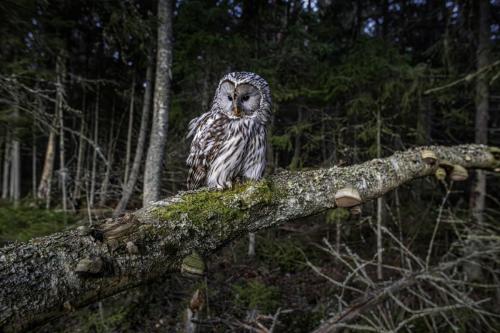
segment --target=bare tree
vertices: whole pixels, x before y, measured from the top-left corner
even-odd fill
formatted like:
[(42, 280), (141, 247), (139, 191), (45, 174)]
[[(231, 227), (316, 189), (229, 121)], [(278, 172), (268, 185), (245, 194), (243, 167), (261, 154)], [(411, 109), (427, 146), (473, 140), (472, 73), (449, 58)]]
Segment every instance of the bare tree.
[(117, 138), (114, 137), (114, 133), (115, 123), (114, 119), (115, 109), (115, 101), (113, 101), (112, 113), (111, 118), (111, 125), (109, 130), (107, 146), (107, 163), (105, 167), (105, 172), (104, 177), (102, 181), (99, 196), (99, 206), (103, 207), (106, 203), (110, 181), (111, 172), (113, 160), (113, 154), (116, 144)]
[(146, 159), (144, 180), (143, 197), (143, 205), (158, 200), (160, 195), (160, 179), (167, 139), (168, 121), (170, 98), (170, 94), (173, 41), (173, 30), (172, 26), (173, 14), (172, 0), (158, 0), (158, 11), (157, 46), (156, 65), (155, 86), (153, 102), (154, 104), (154, 114), (153, 123), (150, 141)]
[(11, 150), (10, 131), (7, 131), (5, 138), (4, 152), (3, 162), (2, 185), (2, 199), (7, 199), (9, 195), (9, 184), (10, 162), (11, 154), (10, 152)]
[(123, 183), (126, 184), (128, 180), (129, 173), (130, 167), (130, 163), (132, 144), (133, 125), (134, 117), (135, 92), (135, 70), (132, 77), (131, 91), (130, 96), (129, 116), (128, 125), (127, 135), (126, 150), (125, 167)]
[[(78, 149), (76, 165), (75, 181), (74, 188), (73, 196), (73, 200), (78, 201), (80, 198), (81, 194), (82, 180), (81, 182), (82, 167), (84, 158), (85, 150), (85, 142), (84, 138), (86, 129), (86, 120), (82, 115), (80, 126), (79, 136)], [(85, 106), (83, 109), (85, 110)]]
[[(383, 221), (383, 196), (377, 198), (376, 222), (377, 224), (376, 232), (377, 238), (377, 278), (382, 280), (383, 276), (383, 272), (382, 268), (383, 262), (383, 243), (382, 245), (383, 238), (381, 229)], [(381, 158), (382, 154), (381, 136), (382, 128), (382, 123), (380, 105), (377, 110), (377, 114), (376, 119), (377, 123), (376, 127), (377, 129), (376, 139), (377, 149), (377, 158)]]
[(148, 126), (151, 109), (152, 87), (152, 79), (154, 63), (150, 61), (147, 69), (145, 87), (142, 110), (140, 127), (134, 159), (131, 170), (123, 189), (122, 196), (112, 215), (114, 216), (118, 216), (124, 212), (132, 194), (138, 178), (145, 146)]
[[(476, 79), (476, 95), (475, 102), (476, 106), (475, 121), (475, 143), (487, 144), (488, 139), (489, 101), (489, 84), (486, 72), (481, 72)], [(479, 72), (490, 65), (490, 54), (491, 50), (490, 39), (490, 2), (487, 0), (479, 0), (478, 24), (479, 23), (477, 55), (477, 68)], [(484, 220), (485, 201), (486, 197), (487, 185), (486, 173), (479, 169), (476, 173), (476, 178), (471, 195), (472, 213), (475, 223), (483, 224)], [(483, 275), (480, 262), (469, 261), (464, 264), (464, 268), (470, 280), (483, 280)], [(469, 243), (469, 251), (474, 252), (479, 250), (480, 244), (471, 240)]]
[(50, 205), (51, 186), (53, 173), (56, 145), (55, 147), (56, 132), (55, 128), (51, 127), (50, 129), (44, 161), (42, 173), (38, 189), (37, 195), (39, 200), (45, 200), (47, 209)]
[(65, 159), (65, 149), (64, 126), (63, 100), (64, 98), (64, 87), (63, 83), (66, 75), (65, 64), (64, 65), (65, 57), (61, 54), (57, 57), (56, 64), (56, 113), (58, 121), (59, 135), (59, 159), (60, 157), (59, 175), (61, 184), (62, 196), (62, 203), (63, 211), (66, 212), (67, 210), (67, 186), (66, 181), (67, 173)]
[(36, 198), (37, 192), (37, 153), (36, 136), (36, 132), (35, 127), (36, 119), (34, 116), (33, 120), (32, 135), (32, 194), (33, 198)]
[[(95, 196), (96, 181), (97, 173), (97, 148), (94, 148), (92, 155), (92, 166), (91, 177), (90, 182), (89, 207), (94, 208)], [(100, 96), (100, 91), (98, 86), (97, 90), (94, 113), (93, 136), (93, 140), (95, 144), (97, 144), (99, 137), (98, 138), (99, 132), (99, 112), (100, 104), (99, 106)]]
[[(17, 133), (15, 133), (12, 138), (12, 154), (10, 176), (10, 195), (15, 207), (19, 205), (20, 201), (20, 197), (21, 185), (20, 183), (21, 179), (21, 163), (20, 140)], [(19, 117), (18, 99), (16, 99), (14, 107), (14, 118), (16, 121)]]
[[(476, 97), (475, 102), (476, 106), (475, 121), (475, 143), (488, 144), (489, 96), (489, 86), (487, 73), (483, 72), (477, 76), (476, 83)], [(490, 30), (490, 0), (479, 0), (479, 31), (477, 53), (477, 69), (480, 70), (489, 66), (490, 64), (491, 43), (490, 39), (491, 35)], [(476, 172), (476, 182), (472, 194), (473, 217), (479, 222), (483, 222), (483, 213), (485, 208), (486, 188), (486, 174), (480, 170)]]

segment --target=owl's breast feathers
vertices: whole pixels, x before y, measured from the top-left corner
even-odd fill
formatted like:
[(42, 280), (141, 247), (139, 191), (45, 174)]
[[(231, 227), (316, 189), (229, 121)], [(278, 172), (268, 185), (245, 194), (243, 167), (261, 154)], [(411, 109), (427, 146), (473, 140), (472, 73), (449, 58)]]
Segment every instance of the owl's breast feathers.
[(231, 119), (221, 112), (208, 112), (192, 120), (189, 125), (188, 138), (193, 136), (190, 153), (186, 162), (189, 167), (187, 184), (189, 189), (194, 189), (205, 185), (222, 188), (229, 186), (233, 179), (245, 171), (245, 161), (248, 157), (255, 158), (255, 138), (259, 138), (260, 151), (264, 151), (260, 158), (265, 165), (265, 141), (266, 130), (264, 124), (248, 119)]

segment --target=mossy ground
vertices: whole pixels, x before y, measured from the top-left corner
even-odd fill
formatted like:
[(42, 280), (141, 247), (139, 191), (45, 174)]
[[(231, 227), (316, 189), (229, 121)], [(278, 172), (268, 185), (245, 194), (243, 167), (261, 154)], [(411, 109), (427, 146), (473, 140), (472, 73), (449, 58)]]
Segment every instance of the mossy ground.
[(12, 205), (6, 203), (0, 204), (0, 244), (15, 241), (26, 241), (34, 237), (48, 235), (62, 230), (67, 227), (73, 225), (76, 219), (75, 216), (58, 211), (39, 208), (32, 203), (25, 202), (15, 209)]

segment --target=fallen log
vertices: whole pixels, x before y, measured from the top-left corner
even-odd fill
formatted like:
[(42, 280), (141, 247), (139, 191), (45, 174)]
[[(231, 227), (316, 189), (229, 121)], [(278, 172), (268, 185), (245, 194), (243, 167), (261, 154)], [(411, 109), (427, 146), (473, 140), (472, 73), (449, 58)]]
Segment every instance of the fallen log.
[[(379, 197), (405, 183), (417, 178), (433, 175), (438, 171), (441, 180), (443, 171), (454, 180), (466, 179), (466, 168), (498, 170), (500, 166), (500, 149), (481, 145), (461, 145), (449, 147), (441, 146), (421, 147), (398, 153), (386, 158), (373, 160), (357, 165), (299, 172), (282, 172), (258, 182), (248, 182), (224, 191), (204, 189), (181, 193), (130, 214), (107, 220), (89, 228), (85, 227), (34, 239), (26, 243), (15, 243), (0, 249), (0, 331), (17, 331), (31, 328), (63, 314), (137, 285), (144, 284), (169, 272), (179, 272), (183, 259), (195, 251), (206, 257), (232, 240), (251, 232), (279, 225), (299, 218), (317, 214), (336, 207), (336, 202), (347, 202), (352, 205)], [(353, 194), (345, 201), (339, 200), (338, 192)]]

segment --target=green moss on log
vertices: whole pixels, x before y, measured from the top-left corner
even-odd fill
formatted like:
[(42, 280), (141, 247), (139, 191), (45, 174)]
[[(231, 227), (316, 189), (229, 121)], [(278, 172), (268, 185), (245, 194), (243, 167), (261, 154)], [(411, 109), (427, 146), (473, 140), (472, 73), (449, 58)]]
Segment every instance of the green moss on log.
[(165, 206), (155, 207), (152, 212), (159, 218), (163, 220), (175, 221), (190, 220), (197, 228), (204, 228), (209, 221), (212, 225), (215, 220), (224, 224), (229, 221), (233, 225), (238, 221), (246, 219), (250, 209), (260, 205), (262, 206), (271, 204), (278, 196), (271, 183), (265, 180), (257, 182), (248, 182), (241, 184), (237, 184), (233, 188), (222, 191), (214, 190), (204, 190), (197, 192), (183, 195), (181, 201)]

